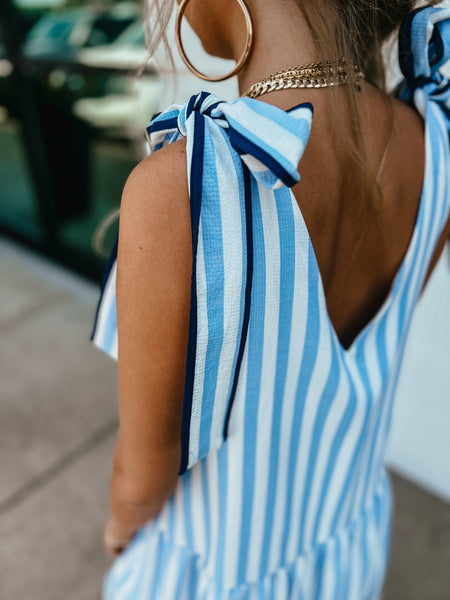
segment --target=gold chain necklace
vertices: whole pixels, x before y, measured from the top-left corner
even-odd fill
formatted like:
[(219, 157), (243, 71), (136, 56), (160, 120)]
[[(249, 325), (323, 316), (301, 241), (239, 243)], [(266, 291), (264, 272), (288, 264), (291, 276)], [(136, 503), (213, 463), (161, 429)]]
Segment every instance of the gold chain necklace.
[(363, 73), (357, 65), (351, 65), (348, 69), (346, 60), (342, 58), (336, 63), (329, 61), (312, 63), (280, 71), (274, 74), (268, 76), (259, 82), (255, 83), (244, 95), (244, 97), (256, 98), (264, 94), (285, 89), (314, 88), (320, 88), (345, 85), (352, 83), (360, 90), (359, 82), (365, 78)]

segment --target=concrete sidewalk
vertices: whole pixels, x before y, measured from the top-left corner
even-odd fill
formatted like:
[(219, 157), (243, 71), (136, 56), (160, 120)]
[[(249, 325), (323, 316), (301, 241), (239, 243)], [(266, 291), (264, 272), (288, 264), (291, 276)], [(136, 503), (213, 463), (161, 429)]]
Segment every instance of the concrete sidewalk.
[[(0, 600), (96, 600), (108, 561), (102, 550), (102, 530), (108, 508), (108, 483), (117, 422), (116, 368), (114, 363), (93, 348), (88, 342), (98, 294), (96, 287), (5, 241), (0, 240), (0, 536)], [(399, 478), (394, 478), (395, 510), (391, 565), (384, 600), (450, 600), (450, 507)]]

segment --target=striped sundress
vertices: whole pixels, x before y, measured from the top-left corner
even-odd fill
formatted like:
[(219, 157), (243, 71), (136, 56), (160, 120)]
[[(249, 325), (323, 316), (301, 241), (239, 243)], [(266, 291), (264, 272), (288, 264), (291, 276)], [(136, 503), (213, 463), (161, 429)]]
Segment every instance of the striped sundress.
[[(450, 125), (450, 83), (438, 70), (450, 57), (450, 9), (423, 8), (410, 14), (400, 32), (400, 62), (404, 78), (395, 94), (416, 108), (425, 121), (426, 161), (423, 188), (414, 232), (403, 262), (383, 306), (347, 349), (342, 346), (329, 318), (318, 264), (302, 214), (290, 188), (300, 179), (297, 169), (310, 134), (314, 107), (304, 103), (286, 112), (257, 100), (239, 99), (229, 104), (203, 92), (183, 106), (174, 106), (155, 118), (147, 129), (152, 152), (183, 137), (187, 140), (188, 174), (191, 206), (193, 261), (190, 318), (181, 440), (182, 459), (177, 488), (158, 516), (139, 531), (126, 552), (116, 560), (104, 581), (103, 600), (373, 600), (380, 597), (388, 558), (391, 498), (383, 461), (395, 389), (411, 320), (437, 241), (450, 215), (449, 133)], [(112, 356), (118, 356), (115, 296), (115, 257), (113, 253), (93, 335), (94, 342)]]

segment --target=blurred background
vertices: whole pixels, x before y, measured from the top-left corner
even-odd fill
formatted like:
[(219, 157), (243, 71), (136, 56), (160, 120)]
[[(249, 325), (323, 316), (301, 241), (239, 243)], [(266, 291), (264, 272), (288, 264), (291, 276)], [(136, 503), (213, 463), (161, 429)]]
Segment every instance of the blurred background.
[[(174, 51), (175, 76), (168, 57), (163, 52), (148, 62), (141, 4), (129, 1), (0, 0), (0, 539), (0, 600), (85, 600), (97, 598), (102, 576), (109, 563), (102, 551), (102, 529), (108, 508), (108, 483), (117, 422), (116, 365), (91, 347), (89, 341), (102, 274), (117, 232), (116, 220), (102, 237), (97, 235), (100, 222), (119, 207), (122, 188), (131, 169), (148, 153), (144, 131), (154, 113), (205, 88), (228, 101), (237, 96), (236, 81), (206, 85), (189, 75)], [(450, 252), (448, 247), (417, 310), (396, 401), (388, 460), (395, 496), (391, 565), (384, 600), (450, 600)], [(188, 28), (186, 46), (192, 49), (193, 60), (205, 70), (226, 72), (229, 65), (206, 56)], [(393, 66), (393, 81), (399, 75)]]

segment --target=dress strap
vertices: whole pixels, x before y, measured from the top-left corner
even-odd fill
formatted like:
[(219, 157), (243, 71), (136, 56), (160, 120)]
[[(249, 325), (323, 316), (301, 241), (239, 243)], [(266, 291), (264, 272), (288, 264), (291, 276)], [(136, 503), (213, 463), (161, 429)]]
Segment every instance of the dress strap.
[(186, 105), (175, 105), (152, 120), (147, 130), (151, 153), (181, 139), (186, 139), (187, 169), (190, 198), (193, 262), (188, 343), (181, 438), (181, 473), (190, 468), (210, 452), (219, 448), (226, 439), (243, 359), (249, 323), (253, 265), (253, 232), (252, 203), (256, 185), (273, 190), (294, 185), (300, 178), (298, 167), (310, 135), (313, 112), (311, 104), (300, 104), (287, 112), (258, 100), (243, 98), (227, 103), (210, 94), (203, 92), (191, 98)]

